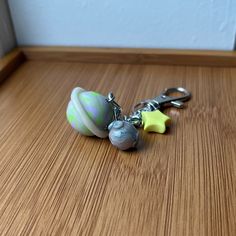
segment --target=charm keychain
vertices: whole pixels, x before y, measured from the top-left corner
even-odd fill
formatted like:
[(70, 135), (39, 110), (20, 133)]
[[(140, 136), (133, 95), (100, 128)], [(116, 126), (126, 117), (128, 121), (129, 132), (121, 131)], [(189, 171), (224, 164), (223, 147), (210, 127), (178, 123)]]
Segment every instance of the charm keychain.
[[(137, 128), (143, 127), (145, 131), (150, 132), (164, 133), (171, 120), (168, 116), (159, 111), (166, 107), (173, 106), (177, 108), (183, 108), (184, 102), (190, 99), (191, 93), (185, 89), (180, 87), (174, 88), (168, 88), (157, 97), (142, 101), (134, 106), (132, 113), (128, 116), (122, 115), (122, 109), (115, 101), (115, 96), (111, 93), (106, 97), (96, 92), (91, 91), (87, 91), (79, 87), (73, 89), (71, 95), (71, 99), (68, 105), (66, 114), (68, 120), (72, 127), (80, 133), (87, 136), (96, 136), (102, 138), (106, 138), (108, 135), (112, 144), (122, 150), (126, 150), (133, 147), (136, 147), (139, 138), (139, 134)], [(174, 93), (182, 94), (180, 96), (170, 96)]]

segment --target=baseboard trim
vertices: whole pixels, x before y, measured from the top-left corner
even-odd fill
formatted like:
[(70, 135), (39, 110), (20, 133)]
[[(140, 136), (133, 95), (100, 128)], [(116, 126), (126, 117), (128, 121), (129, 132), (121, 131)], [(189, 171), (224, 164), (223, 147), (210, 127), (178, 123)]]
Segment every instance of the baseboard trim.
[(17, 48), (15, 49), (2, 58), (0, 58), (0, 82), (7, 78), (10, 74), (14, 71), (24, 62), (25, 58), (24, 54), (23, 53), (20, 49)]
[(182, 65), (209, 66), (236, 67), (236, 52), (232, 51), (189, 50), (155, 49), (141, 49), (119, 48), (98, 48), (64, 47), (22, 47), (21, 49), (24, 54), (28, 60), (42, 60), (70, 62), (102, 63), (136, 64), (149, 64), (172, 65)]
[(160, 49), (140, 49), (118, 48), (92, 48), (70, 47), (22, 47), (15, 49), (4, 57), (0, 59), (0, 82), (6, 78), (26, 60), (37, 60), (50, 61), (71, 62), (93, 63), (128, 64), (149, 64), (172, 65), (197, 66), (233, 67), (236, 67), (236, 51), (212, 51), (182, 50)]

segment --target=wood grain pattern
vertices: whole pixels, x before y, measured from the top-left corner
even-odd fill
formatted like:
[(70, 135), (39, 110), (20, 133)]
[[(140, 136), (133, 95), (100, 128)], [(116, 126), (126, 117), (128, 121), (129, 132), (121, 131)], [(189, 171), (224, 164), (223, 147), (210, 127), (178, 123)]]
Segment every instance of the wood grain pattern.
[(175, 65), (196, 65), (205, 66), (236, 67), (236, 52), (232, 51), (219, 51), (197, 50), (186, 50), (164, 49), (147, 49), (115, 48), (97, 48), (75, 47), (23, 47), (21, 48), (28, 60), (47, 60), (51, 61), (74, 62), (103, 63), (137, 64), (152, 64)]
[[(179, 67), (173, 66), (88, 64), (27, 61), (5, 81), (0, 86), (0, 235), (171, 235), (175, 236), (220, 235), (236, 235), (236, 136), (235, 109), (236, 68)], [(75, 133), (66, 121), (65, 112), (71, 91), (76, 85), (105, 94), (113, 90), (118, 102), (124, 107), (124, 112), (128, 113), (134, 103), (146, 98), (152, 98), (166, 87), (183, 86), (192, 92), (193, 98), (188, 103), (188, 108), (181, 110), (171, 108), (165, 111), (172, 119), (173, 123), (166, 135), (148, 134), (140, 130), (142, 140), (139, 145), (137, 151), (129, 152), (118, 151), (106, 140), (84, 137)]]
[(6, 55), (2, 58), (0, 58), (0, 82), (8, 77), (20, 64), (24, 62), (25, 58), (22, 51), (19, 49), (17, 48), (15, 49)]

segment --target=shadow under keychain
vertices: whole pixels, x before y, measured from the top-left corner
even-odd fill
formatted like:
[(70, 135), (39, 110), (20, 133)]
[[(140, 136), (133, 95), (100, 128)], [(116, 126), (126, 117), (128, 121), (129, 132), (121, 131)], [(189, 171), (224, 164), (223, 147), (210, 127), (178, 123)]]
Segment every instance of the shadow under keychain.
[[(91, 91), (87, 91), (79, 87), (73, 89), (71, 95), (71, 99), (68, 105), (66, 113), (69, 122), (73, 128), (83, 135), (90, 136), (96, 136), (102, 138), (108, 137), (113, 145), (122, 150), (126, 150), (137, 146), (139, 135), (137, 128), (143, 127), (145, 131), (150, 132), (164, 133), (171, 120), (169, 117), (161, 112), (165, 107), (173, 106), (177, 108), (183, 108), (183, 102), (189, 100), (192, 94), (182, 87), (165, 89), (158, 97), (142, 101), (134, 106), (132, 113), (128, 116), (123, 115), (121, 107), (116, 103), (114, 95), (111, 93), (106, 97), (96, 92)], [(181, 96), (170, 96), (175, 93), (181, 94)]]

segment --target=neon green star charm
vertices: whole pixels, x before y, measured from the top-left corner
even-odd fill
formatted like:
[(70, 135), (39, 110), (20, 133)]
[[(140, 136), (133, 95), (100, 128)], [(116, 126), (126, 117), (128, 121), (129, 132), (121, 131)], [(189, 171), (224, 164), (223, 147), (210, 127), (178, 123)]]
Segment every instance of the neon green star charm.
[(164, 133), (166, 129), (166, 125), (167, 127), (169, 125), (171, 121), (170, 117), (167, 116), (158, 110), (154, 110), (156, 111), (149, 111), (151, 112), (143, 111), (142, 114), (142, 119), (145, 131), (150, 132)]

